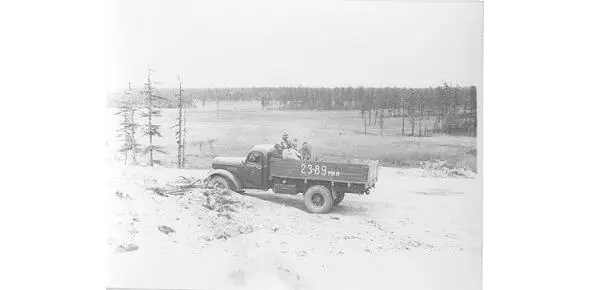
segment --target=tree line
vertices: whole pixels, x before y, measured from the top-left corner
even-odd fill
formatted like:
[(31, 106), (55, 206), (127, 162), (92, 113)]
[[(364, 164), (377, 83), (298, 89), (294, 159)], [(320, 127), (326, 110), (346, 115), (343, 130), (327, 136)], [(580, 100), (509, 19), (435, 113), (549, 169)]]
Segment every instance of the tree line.
[[(383, 134), (385, 118), (402, 117), (402, 127), (401, 131), (402, 135), (424, 136), (428, 133), (441, 133), (457, 135), (476, 136), (477, 128), (477, 90), (475, 86), (463, 87), (443, 83), (441, 86), (425, 88), (390, 87), (383, 88), (363, 87), (337, 87), (333, 88), (319, 87), (283, 87), (269, 88), (265, 87), (237, 88), (183, 89), (185, 107), (204, 107), (211, 102), (215, 102), (218, 113), (220, 102), (259, 101), (262, 110), (358, 110), (366, 133), (369, 126), (378, 126)], [(175, 97), (177, 93), (175, 89), (161, 89), (162, 94), (170, 97), (153, 99), (161, 108), (178, 108), (178, 102)], [(434, 124), (427, 128), (427, 121)]]
[[(381, 135), (384, 131), (384, 118), (402, 117), (402, 135), (425, 136), (428, 128), (431, 132), (462, 135), (476, 136), (477, 128), (477, 90), (475, 86), (466, 87), (452, 86), (444, 82), (441, 86), (425, 88), (390, 87), (382, 88), (365, 87), (311, 88), (300, 87), (294, 88), (261, 89), (253, 91), (254, 98), (261, 102), (261, 109), (306, 110), (359, 110), (366, 134), (368, 126), (379, 126)], [(427, 128), (425, 122), (427, 118), (436, 118), (433, 127)]]

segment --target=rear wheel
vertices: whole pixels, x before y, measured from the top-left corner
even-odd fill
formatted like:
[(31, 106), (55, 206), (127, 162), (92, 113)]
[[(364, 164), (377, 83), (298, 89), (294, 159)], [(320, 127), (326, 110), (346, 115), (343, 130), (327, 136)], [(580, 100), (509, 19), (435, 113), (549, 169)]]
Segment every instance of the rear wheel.
[(334, 201), (333, 205), (337, 205), (341, 203), (343, 200), (345, 196), (345, 193), (343, 192), (337, 192), (336, 195), (336, 197)]
[(333, 206), (334, 201), (332, 196), (330, 190), (324, 186), (320, 185), (316, 185), (311, 187), (305, 192), (304, 197), (304, 202), (307, 209), (313, 213), (326, 213), (330, 211)]

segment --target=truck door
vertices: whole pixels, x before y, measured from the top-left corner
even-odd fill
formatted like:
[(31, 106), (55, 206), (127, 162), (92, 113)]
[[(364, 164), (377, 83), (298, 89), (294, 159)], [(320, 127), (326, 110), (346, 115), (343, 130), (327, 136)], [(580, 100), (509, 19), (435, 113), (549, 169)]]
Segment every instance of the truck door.
[(244, 168), (244, 181), (247, 187), (256, 188), (262, 187), (263, 159), (263, 154), (257, 151), (253, 151), (247, 156)]

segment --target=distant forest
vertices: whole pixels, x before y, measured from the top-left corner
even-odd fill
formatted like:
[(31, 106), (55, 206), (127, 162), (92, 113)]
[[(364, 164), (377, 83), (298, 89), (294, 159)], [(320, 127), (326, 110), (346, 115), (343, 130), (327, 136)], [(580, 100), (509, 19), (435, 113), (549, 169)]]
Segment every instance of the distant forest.
[[(475, 86), (464, 87), (454, 86), (445, 83), (438, 87), (420, 88), (390, 87), (383, 88), (363, 87), (346, 87), (326, 88), (322, 87), (234, 88), (199, 89), (182, 89), (187, 108), (192, 108), (204, 107), (209, 102), (217, 103), (231, 101), (238, 102), (242, 101), (259, 102), (261, 110), (358, 110), (366, 130), (369, 125), (379, 126), (383, 130), (384, 118), (402, 117), (402, 131), (404, 136), (405, 120), (407, 124), (407, 132), (414, 136), (426, 136), (426, 119), (436, 118), (434, 124), (429, 130), (431, 132), (455, 135), (476, 136), (477, 128), (477, 90)], [(163, 98), (158, 100), (160, 106), (164, 108), (178, 108), (178, 103), (175, 97), (175, 89), (161, 88), (158, 94)], [(118, 105), (124, 95), (121, 93), (110, 96), (108, 105), (113, 107)], [(144, 94), (138, 93), (137, 97), (141, 103)], [(418, 128), (418, 133), (415, 129), (416, 124)]]

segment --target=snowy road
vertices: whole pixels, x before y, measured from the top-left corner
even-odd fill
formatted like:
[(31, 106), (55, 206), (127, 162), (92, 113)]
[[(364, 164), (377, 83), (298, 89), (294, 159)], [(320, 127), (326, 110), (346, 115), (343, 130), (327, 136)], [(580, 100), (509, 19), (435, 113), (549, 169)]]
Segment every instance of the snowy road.
[[(170, 181), (181, 175), (202, 177), (205, 171), (159, 168), (131, 168), (124, 171), (124, 175), (114, 174), (110, 181), (113, 191), (109, 193), (112, 203), (109, 243), (109, 287), (200, 289), (479, 289), (481, 278), (481, 191), (479, 179), (425, 177), (420, 169), (380, 168), (379, 179), (374, 194), (365, 196), (347, 194), (343, 202), (327, 215), (314, 215), (306, 212), (301, 196), (277, 195), (265, 192), (249, 191), (242, 197), (250, 206), (237, 214), (231, 224), (220, 222), (219, 218), (203, 207), (203, 194), (198, 190), (186, 196), (164, 198), (148, 193), (144, 188), (162, 181)], [(227, 239), (215, 239), (216, 231), (224, 226), (237, 228), (239, 233)], [(137, 250), (124, 252), (118, 251), (119, 245), (137, 245)], [(171, 227), (175, 232), (166, 234), (159, 230), (159, 226)], [(116, 197), (114, 191), (120, 191), (126, 198)]]

